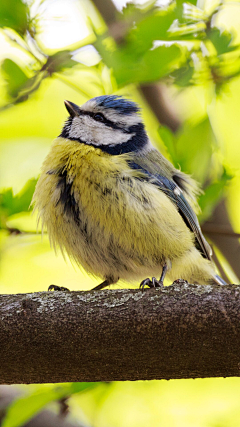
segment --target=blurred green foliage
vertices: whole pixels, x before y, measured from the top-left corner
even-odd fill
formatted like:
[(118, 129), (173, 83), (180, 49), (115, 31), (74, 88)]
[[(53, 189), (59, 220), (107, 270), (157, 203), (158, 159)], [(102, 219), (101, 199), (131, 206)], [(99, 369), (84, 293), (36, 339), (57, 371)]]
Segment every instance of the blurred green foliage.
[(26, 83), (28, 79), (26, 75), (22, 70), (15, 62), (10, 59), (5, 59), (2, 63), (2, 70), (4, 75), (5, 73), (5, 78), (7, 86), (7, 93), (8, 91), (10, 97), (12, 98), (16, 98), (18, 94), (20, 88)]
[(7, 414), (2, 424), (2, 427), (18, 427), (24, 425), (30, 419), (39, 412), (48, 403), (66, 398), (76, 393), (80, 393), (88, 391), (98, 386), (98, 383), (83, 383), (72, 383), (61, 385), (56, 386), (56, 385), (49, 386), (44, 388), (40, 388), (29, 395), (19, 398), (10, 405)]
[(2, 1), (0, 4), (0, 27), (7, 27), (11, 28), (15, 30), (23, 37), (26, 32), (29, 25), (29, 20), (28, 9), (27, 5), (24, 1), (20, 0), (10, 0), (6, 1)]
[[(240, 47), (240, 2), (207, 1), (203, 2), (178, 0), (161, 7), (152, 2), (141, 5), (129, 3), (117, 14), (115, 23), (108, 29), (90, 1), (80, 2), (66, 0), (64, 9), (61, 2), (38, 0), (26, 2), (21, 0), (1, 0), (0, 5), (0, 247), (0, 290), (6, 293), (46, 290), (50, 282), (76, 289), (88, 289), (94, 286), (94, 280), (75, 270), (52, 252), (46, 237), (35, 234), (36, 218), (31, 216), (29, 206), (41, 164), (48, 150), (51, 140), (59, 134), (61, 125), (66, 116), (62, 100), (67, 99), (79, 104), (94, 96), (115, 93), (130, 97), (141, 104), (143, 117), (152, 141), (174, 164), (197, 179), (204, 188), (205, 193), (201, 195), (199, 201), (202, 211), (200, 219), (205, 220), (210, 216), (216, 204), (222, 197), (226, 197), (232, 224), (239, 231), (240, 181), (239, 171), (240, 155), (239, 145)], [(29, 394), (18, 400), (10, 407), (3, 427), (21, 426), (46, 404), (74, 394), (69, 400), (73, 416), (97, 426), (135, 426), (204, 427), (210, 426), (239, 427), (239, 381), (235, 379), (224, 380), (180, 381), (127, 384), (97, 385), (91, 393), (88, 389), (94, 385), (84, 383), (55, 386), (33, 386)], [(170, 102), (182, 122), (181, 129), (174, 134), (169, 128), (160, 125), (138, 90), (139, 85), (159, 81), (165, 85)], [(81, 18), (89, 32), (80, 37), (78, 32)], [(54, 18), (48, 15), (54, 7)], [(85, 408), (86, 419), (79, 407)], [(71, 43), (67, 36), (72, 33)], [(116, 409), (116, 416), (110, 406)]]
[(36, 185), (37, 179), (30, 179), (26, 184), (20, 193), (14, 196), (13, 193), (12, 188), (8, 189), (4, 191), (0, 194), (0, 212), (2, 217), (0, 217), (0, 227), (2, 223), (2, 227), (6, 225), (6, 219), (10, 216), (19, 213), (24, 212), (28, 212), (32, 198), (32, 195)]

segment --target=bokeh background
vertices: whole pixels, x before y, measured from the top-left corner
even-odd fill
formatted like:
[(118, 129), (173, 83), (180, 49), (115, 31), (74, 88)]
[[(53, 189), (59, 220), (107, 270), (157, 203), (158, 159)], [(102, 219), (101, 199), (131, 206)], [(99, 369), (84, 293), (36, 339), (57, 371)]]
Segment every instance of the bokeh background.
[[(0, 294), (45, 291), (52, 283), (75, 290), (89, 290), (100, 281), (88, 276), (51, 249), (46, 234), (36, 233), (37, 222), (29, 207), (42, 162), (48, 151), (52, 140), (59, 134), (67, 113), (62, 102), (66, 99), (80, 105), (92, 97), (105, 94), (120, 94), (139, 102), (150, 139), (175, 166), (192, 175), (206, 191), (200, 197), (201, 212), (199, 216), (204, 231), (214, 250), (216, 263), (221, 275), (231, 283), (239, 283), (240, 269), (239, 233), (240, 229), (240, 134), (239, 130), (240, 102), (240, 1), (192, 0), (133, 2), (102, 0), (1, 0), (0, 13)], [(59, 402), (66, 397), (69, 407), (67, 418), (77, 425), (104, 427), (166, 426), (173, 427), (238, 427), (240, 423), (240, 378), (225, 379), (181, 380), (105, 384), (45, 385), (23, 386), (18, 390), (26, 396), (11, 406), (2, 425), (8, 427), (22, 425), (48, 404), (49, 409), (64, 415)]]

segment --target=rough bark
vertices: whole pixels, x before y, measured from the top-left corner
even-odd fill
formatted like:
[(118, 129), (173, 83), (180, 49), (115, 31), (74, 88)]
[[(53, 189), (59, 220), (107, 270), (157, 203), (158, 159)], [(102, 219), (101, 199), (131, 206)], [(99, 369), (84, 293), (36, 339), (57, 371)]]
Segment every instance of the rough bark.
[(0, 300), (0, 383), (38, 383), (80, 381), (140, 380), (230, 376), (239, 376), (240, 368), (240, 286), (230, 285), (226, 287), (193, 285), (179, 283), (162, 289), (132, 290), (105, 290), (97, 292), (46, 292), (29, 294), (1, 295)]

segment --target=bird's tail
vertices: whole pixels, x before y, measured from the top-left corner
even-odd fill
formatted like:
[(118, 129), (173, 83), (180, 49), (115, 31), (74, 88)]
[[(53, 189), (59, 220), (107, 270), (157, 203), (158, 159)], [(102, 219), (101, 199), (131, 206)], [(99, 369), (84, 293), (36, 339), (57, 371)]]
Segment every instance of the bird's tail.
[(215, 283), (222, 286), (223, 285), (227, 285), (229, 284), (225, 282), (220, 276), (216, 275), (213, 277), (214, 284)]

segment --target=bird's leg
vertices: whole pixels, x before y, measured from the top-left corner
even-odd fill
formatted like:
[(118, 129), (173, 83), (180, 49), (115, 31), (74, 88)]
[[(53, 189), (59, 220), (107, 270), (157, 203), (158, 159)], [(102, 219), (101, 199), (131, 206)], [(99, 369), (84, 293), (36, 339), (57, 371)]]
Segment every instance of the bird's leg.
[(167, 272), (168, 268), (166, 262), (163, 266), (162, 273), (160, 278), (158, 282), (159, 284), (159, 286), (163, 286), (163, 282)]
[(48, 291), (59, 291), (70, 292), (70, 290), (69, 289), (65, 287), (62, 287), (52, 284), (48, 287)]
[(111, 277), (107, 278), (106, 279), (106, 280), (95, 287), (90, 290), (100, 290), (112, 284), (116, 283), (119, 279), (115, 280)]
[(148, 278), (144, 280), (140, 283), (140, 289), (141, 287), (143, 291), (146, 285), (147, 286), (150, 288), (164, 287), (163, 286), (163, 282), (167, 272), (168, 268), (166, 262), (163, 266), (162, 273), (160, 279), (158, 280), (154, 277), (153, 276), (151, 281), (149, 278)]

